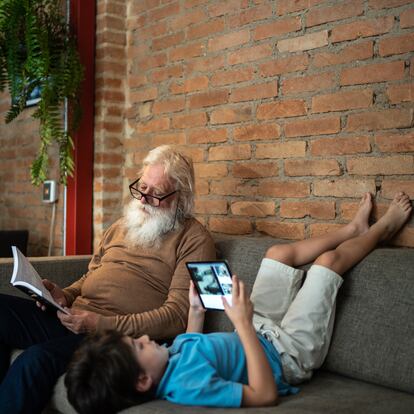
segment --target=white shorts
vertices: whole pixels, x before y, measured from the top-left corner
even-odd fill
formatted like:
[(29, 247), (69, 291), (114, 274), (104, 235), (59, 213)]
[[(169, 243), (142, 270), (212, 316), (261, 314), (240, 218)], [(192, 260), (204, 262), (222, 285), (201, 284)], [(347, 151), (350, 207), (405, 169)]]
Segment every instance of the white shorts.
[(281, 356), (285, 380), (291, 384), (296, 384), (311, 377), (313, 370), (321, 366), (327, 354), (332, 333), (335, 315), (336, 297), (343, 280), (337, 273), (323, 266), (313, 264), (307, 273), (305, 281), (300, 289), (305, 271), (291, 267), (269, 258), (264, 258), (254, 284), (251, 299), (254, 305), (254, 311), (253, 322), (256, 329), (271, 341)]

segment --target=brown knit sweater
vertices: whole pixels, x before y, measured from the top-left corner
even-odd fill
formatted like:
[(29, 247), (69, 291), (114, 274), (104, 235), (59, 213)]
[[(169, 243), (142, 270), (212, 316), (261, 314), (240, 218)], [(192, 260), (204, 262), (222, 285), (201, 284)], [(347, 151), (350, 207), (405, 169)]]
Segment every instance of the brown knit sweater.
[(97, 330), (114, 329), (135, 337), (146, 334), (155, 339), (174, 337), (185, 330), (189, 305), (188, 301), (189, 275), (185, 265), (186, 261), (215, 260), (215, 249), (213, 240), (205, 228), (196, 219), (186, 219), (181, 230), (165, 235), (159, 248), (145, 249), (138, 247), (128, 247), (125, 241), (126, 229), (121, 218), (107, 230), (89, 265), (88, 272), (76, 282), (64, 289), (65, 298), (72, 307), (99, 313)]

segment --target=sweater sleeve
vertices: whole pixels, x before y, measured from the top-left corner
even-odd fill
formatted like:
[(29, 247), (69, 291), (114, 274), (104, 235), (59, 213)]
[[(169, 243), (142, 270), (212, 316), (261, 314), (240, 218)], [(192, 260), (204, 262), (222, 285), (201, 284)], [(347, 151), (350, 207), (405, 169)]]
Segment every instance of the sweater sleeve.
[(189, 306), (188, 299), (189, 282), (190, 278), (184, 262), (190, 261), (214, 260), (216, 255), (214, 243), (208, 232), (204, 228), (200, 232), (189, 237), (178, 247), (176, 264), (166, 300), (161, 307), (145, 312), (134, 314), (110, 316), (99, 315), (98, 321), (97, 330), (115, 329), (126, 335), (137, 337), (143, 334), (147, 334), (154, 339), (162, 339), (171, 338), (185, 331)]
[(105, 232), (100, 242), (89, 263), (88, 267), (88, 271), (78, 280), (67, 287), (63, 289), (63, 293), (70, 307), (76, 298), (76, 297), (81, 295), (81, 289), (84, 282), (89, 275), (95, 270), (101, 266), (101, 260), (105, 250), (104, 247), (107, 239), (112, 231), (112, 225)]

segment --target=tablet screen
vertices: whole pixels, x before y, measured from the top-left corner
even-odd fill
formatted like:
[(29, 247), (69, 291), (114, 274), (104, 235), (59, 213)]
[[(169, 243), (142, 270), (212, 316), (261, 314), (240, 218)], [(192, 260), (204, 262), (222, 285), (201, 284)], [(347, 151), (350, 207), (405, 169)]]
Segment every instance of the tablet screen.
[(231, 305), (231, 300), (232, 282), (230, 270), (226, 262), (222, 261), (210, 262), (187, 262), (186, 265), (190, 273), (190, 275), (195, 285), (203, 305), (207, 309), (224, 310), (221, 297), (224, 296)]

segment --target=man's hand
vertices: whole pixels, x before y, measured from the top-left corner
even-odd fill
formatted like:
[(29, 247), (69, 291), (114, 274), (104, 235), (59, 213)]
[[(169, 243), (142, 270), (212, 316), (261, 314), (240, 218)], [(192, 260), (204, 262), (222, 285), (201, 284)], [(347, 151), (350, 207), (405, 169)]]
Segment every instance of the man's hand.
[(232, 305), (230, 306), (226, 299), (222, 297), (224, 307), (227, 315), (233, 324), (236, 329), (241, 326), (246, 325), (251, 325), (253, 316), (253, 305), (249, 298), (245, 289), (244, 283), (238, 279), (236, 275), (233, 275), (232, 279), (233, 283), (232, 294)]
[[(43, 279), (42, 282), (45, 287), (50, 293), (53, 298), (57, 303), (63, 307), (67, 307), (68, 305), (67, 301), (65, 297), (61, 288), (56, 284), (52, 282), (47, 279)], [(37, 301), (36, 302), (37, 306), (41, 308), (43, 311), (46, 310), (46, 306)]]
[(83, 333), (91, 332), (95, 331), (99, 317), (97, 313), (87, 311), (72, 309), (67, 309), (71, 314), (66, 314), (62, 312), (58, 311), (57, 315), (63, 325), (68, 329), (76, 334)]

